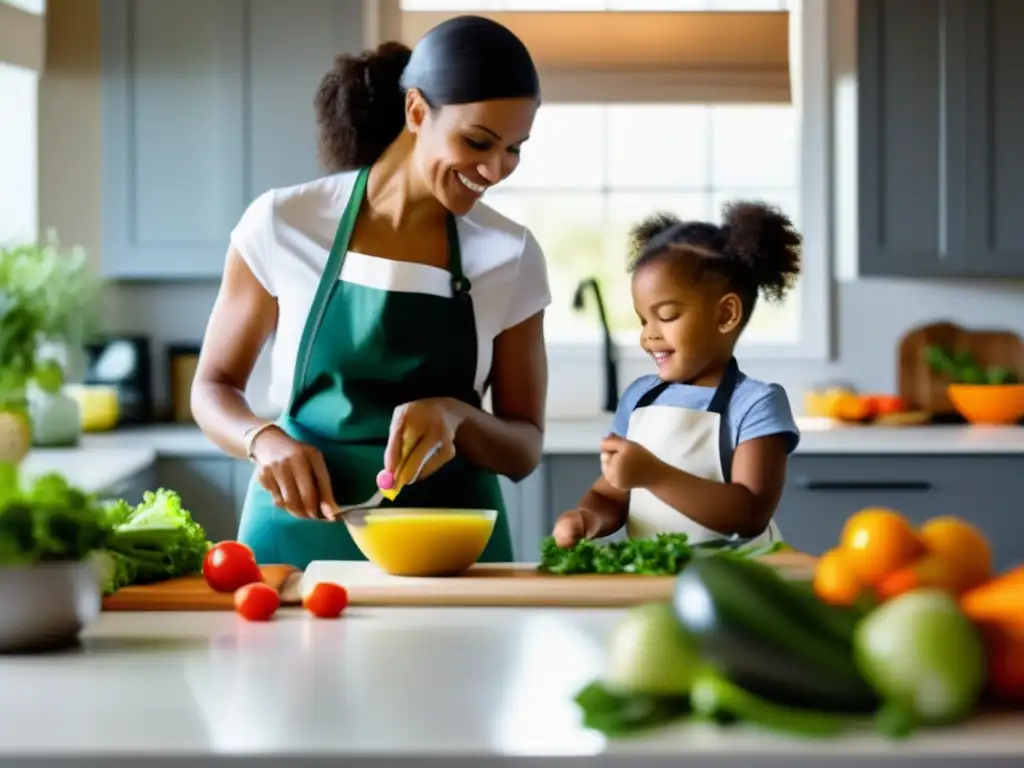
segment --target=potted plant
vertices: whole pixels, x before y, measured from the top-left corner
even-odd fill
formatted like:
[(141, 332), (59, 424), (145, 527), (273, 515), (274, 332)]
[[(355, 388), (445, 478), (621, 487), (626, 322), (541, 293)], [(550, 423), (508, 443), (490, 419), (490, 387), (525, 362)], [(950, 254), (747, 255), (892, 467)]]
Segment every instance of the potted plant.
[(19, 462), (33, 440), (38, 444), (72, 444), (81, 430), (77, 404), (62, 393), (66, 367), (60, 356), (81, 348), (95, 328), (99, 317), (100, 283), (91, 272), (83, 248), (61, 249), (57, 236), (51, 232), (43, 242), (11, 246), (0, 249), (0, 461)]
[(928, 363), (932, 370), (948, 379), (946, 391), (950, 401), (959, 413), (969, 422), (974, 424), (1007, 425), (1018, 423), (1024, 415), (1024, 384), (1020, 383), (1018, 373), (1009, 367), (993, 365), (986, 366), (978, 363), (969, 351), (958, 349), (948, 350), (934, 345), (926, 349)]

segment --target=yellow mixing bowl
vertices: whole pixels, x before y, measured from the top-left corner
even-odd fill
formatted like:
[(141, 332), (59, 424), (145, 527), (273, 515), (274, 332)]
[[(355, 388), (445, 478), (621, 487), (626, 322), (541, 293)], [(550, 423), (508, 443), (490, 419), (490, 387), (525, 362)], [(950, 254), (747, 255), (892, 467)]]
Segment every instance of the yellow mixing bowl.
[(497, 517), (496, 510), (467, 510), (412, 508), (391, 508), (370, 511), (356, 522), (345, 522), (357, 546), (367, 559), (389, 574), (399, 576), (457, 576), (478, 561), (492, 535)]

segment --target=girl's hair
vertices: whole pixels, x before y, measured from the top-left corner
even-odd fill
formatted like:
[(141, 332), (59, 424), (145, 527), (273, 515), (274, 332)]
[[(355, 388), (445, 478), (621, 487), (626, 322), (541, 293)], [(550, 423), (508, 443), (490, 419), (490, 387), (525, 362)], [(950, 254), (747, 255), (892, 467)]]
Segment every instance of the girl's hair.
[(781, 301), (794, 284), (800, 272), (802, 238), (786, 215), (777, 207), (762, 202), (734, 201), (723, 206), (723, 225), (697, 221), (685, 221), (669, 213), (657, 213), (634, 225), (630, 235), (630, 271), (634, 272), (645, 264), (664, 258), (679, 258), (694, 270), (697, 280), (709, 273), (725, 280), (731, 290), (738, 294), (743, 305), (745, 325), (752, 313), (759, 293), (772, 301)]
[(539, 78), (530, 54), (516, 35), (497, 22), (479, 16), (458, 16), (433, 27), (412, 49), (393, 41), (357, 55), (338, 55), (332, 69), (323, 77), (314, 100), (318, 129), (319, 155), (330, 172), (349, 170), (371, 165), (399, 135), (405, 125), (405, 91), (416, 87), (431, 107), (510, 98), (540, 98)]

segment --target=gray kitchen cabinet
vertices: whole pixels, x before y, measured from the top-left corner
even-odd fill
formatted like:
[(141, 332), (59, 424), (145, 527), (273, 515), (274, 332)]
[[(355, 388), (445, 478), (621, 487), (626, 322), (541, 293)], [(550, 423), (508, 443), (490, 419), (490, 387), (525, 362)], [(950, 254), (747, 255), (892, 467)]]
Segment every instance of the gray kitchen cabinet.
[(141, 503), (145, 492), (155, 490), (158, 486), (158, 479), (155, 465), (151, 465), (145, 469), (109, 487), (102, 489), (98, 495), (105, 499), (121, 499), (133, 506)]
[(785, 539), (798, 550), (819, 554), (837, 544), (844, 522), (854, 513), (869, 506), (895, 509), (917, 524), (940, 515), (958, 516), (978, 526), (987, 537), (993, 549), (996, 568), (1003, 569), (1024, 562), (1024, 525), (1019, 511), (1024, 493), (1024, 477), (1019, 456), (960, 455), (952, 456), (840, 456), (795, 454), (790, 460), (785, 491), (775, 518)]
[(1016, 0), (859, 0), (858, 9), (858, 148), (859, 272), (867, 276), (1024, 277), (1024, 236), (1016, 226), (1016, 215), (1024, 201), (1024, 93), (1019, 87), (1019, 74), (1024, 66), (1024, 51), (1017, 43), (1024, 33), (1024, 5)]
[(531, 475), (516, 483), (503, 476), (499, 477), (502, 492), (505, 500), (512, 536), (515, 562), (536, 562), (538, 558), (540, 543), (548, 532), (547, 519), (547, 507), (545, 495), (547, 471), (547, 465), (543, 462)]
[(204, 456), (203, 457), (159, 458), (156, 465), (156, 478), (159, 485), (175, 491), (180, 495), (184, 506), (204, 529), (211, 541), (234, 539), (237, 534), (236, 504), (233, 472), (236, 459)]
[(251, 200), (269, 188), (302, 182), (318, 176), (313, 99), (320, 80), (338, 53), (362, 49), (362, 3), (358, 0), (305, 0), (297, 5), (268, 0), (102, 0), (103, 159), (103, 274), (114, 279), (201, 279), (220, 275), (230, 232)]

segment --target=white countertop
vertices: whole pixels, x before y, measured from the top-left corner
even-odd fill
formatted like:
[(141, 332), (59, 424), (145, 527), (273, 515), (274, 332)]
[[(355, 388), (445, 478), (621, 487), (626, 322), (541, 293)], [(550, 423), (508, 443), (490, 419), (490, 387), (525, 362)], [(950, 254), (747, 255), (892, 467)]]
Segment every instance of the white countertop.
[(403, 608), (352, 610), (338, 621), (315, 620), (299, 610), (282, 611), (272, 623), (248, 624), (232, 613), (106, 613), (86, 631), (82, 650), (38, 656), (0, 656), (0, 679), (8, 695), (0, 697), (0, 763), (7, 755), (86, 757), (92, 755), (178, 756), (192, 766), (231, 757), (284, 756), (297, 760), (347, 757), (346, 766), (360, 765), (360, 758), (432, 756), (444, 767), (527, 764), (527, 758), (547, 757), (541, 764), (660, 766), (792, 765), (796, 756), (828, 760), (829, 765), (854, 765), (854, 756), (892, 755), (894, 763), (935, 756), (1024, 756), (1024, 714), (989, 718), (954, 729), (922, 735), (898, 746), (867, 733), (820, 741), (797, 741), (752, 731), (689, 725), (673, 726), (639, 739), (615, 743), (581, 727), (572, 695), (603, 668), (603, 640), (619, 611)]
[[(85, 435), (76, 449), (34, 449), (26, 460), (26, 473), (31, 474), (47, 471), (61, 472), (72, 482), (90, 491), (102, 490), (151, 466), (157, 457), (221, 457), (226, 456), (197, 427), (185, 425), (158, 425), (149, 427), (127, 428), (107, 433)], [(823, 419), (798, 419), (802, 434), (797, 454), (888, 455), (985, 455), (1024, 454), (1024, 427), (933, 426), (888, 428), (839, 425)], [(550, 419), (545, 431), (545, 455), (596, 455), (601, 439), (607, 434), (612, 418), (596, 416), (592, 418)]]

